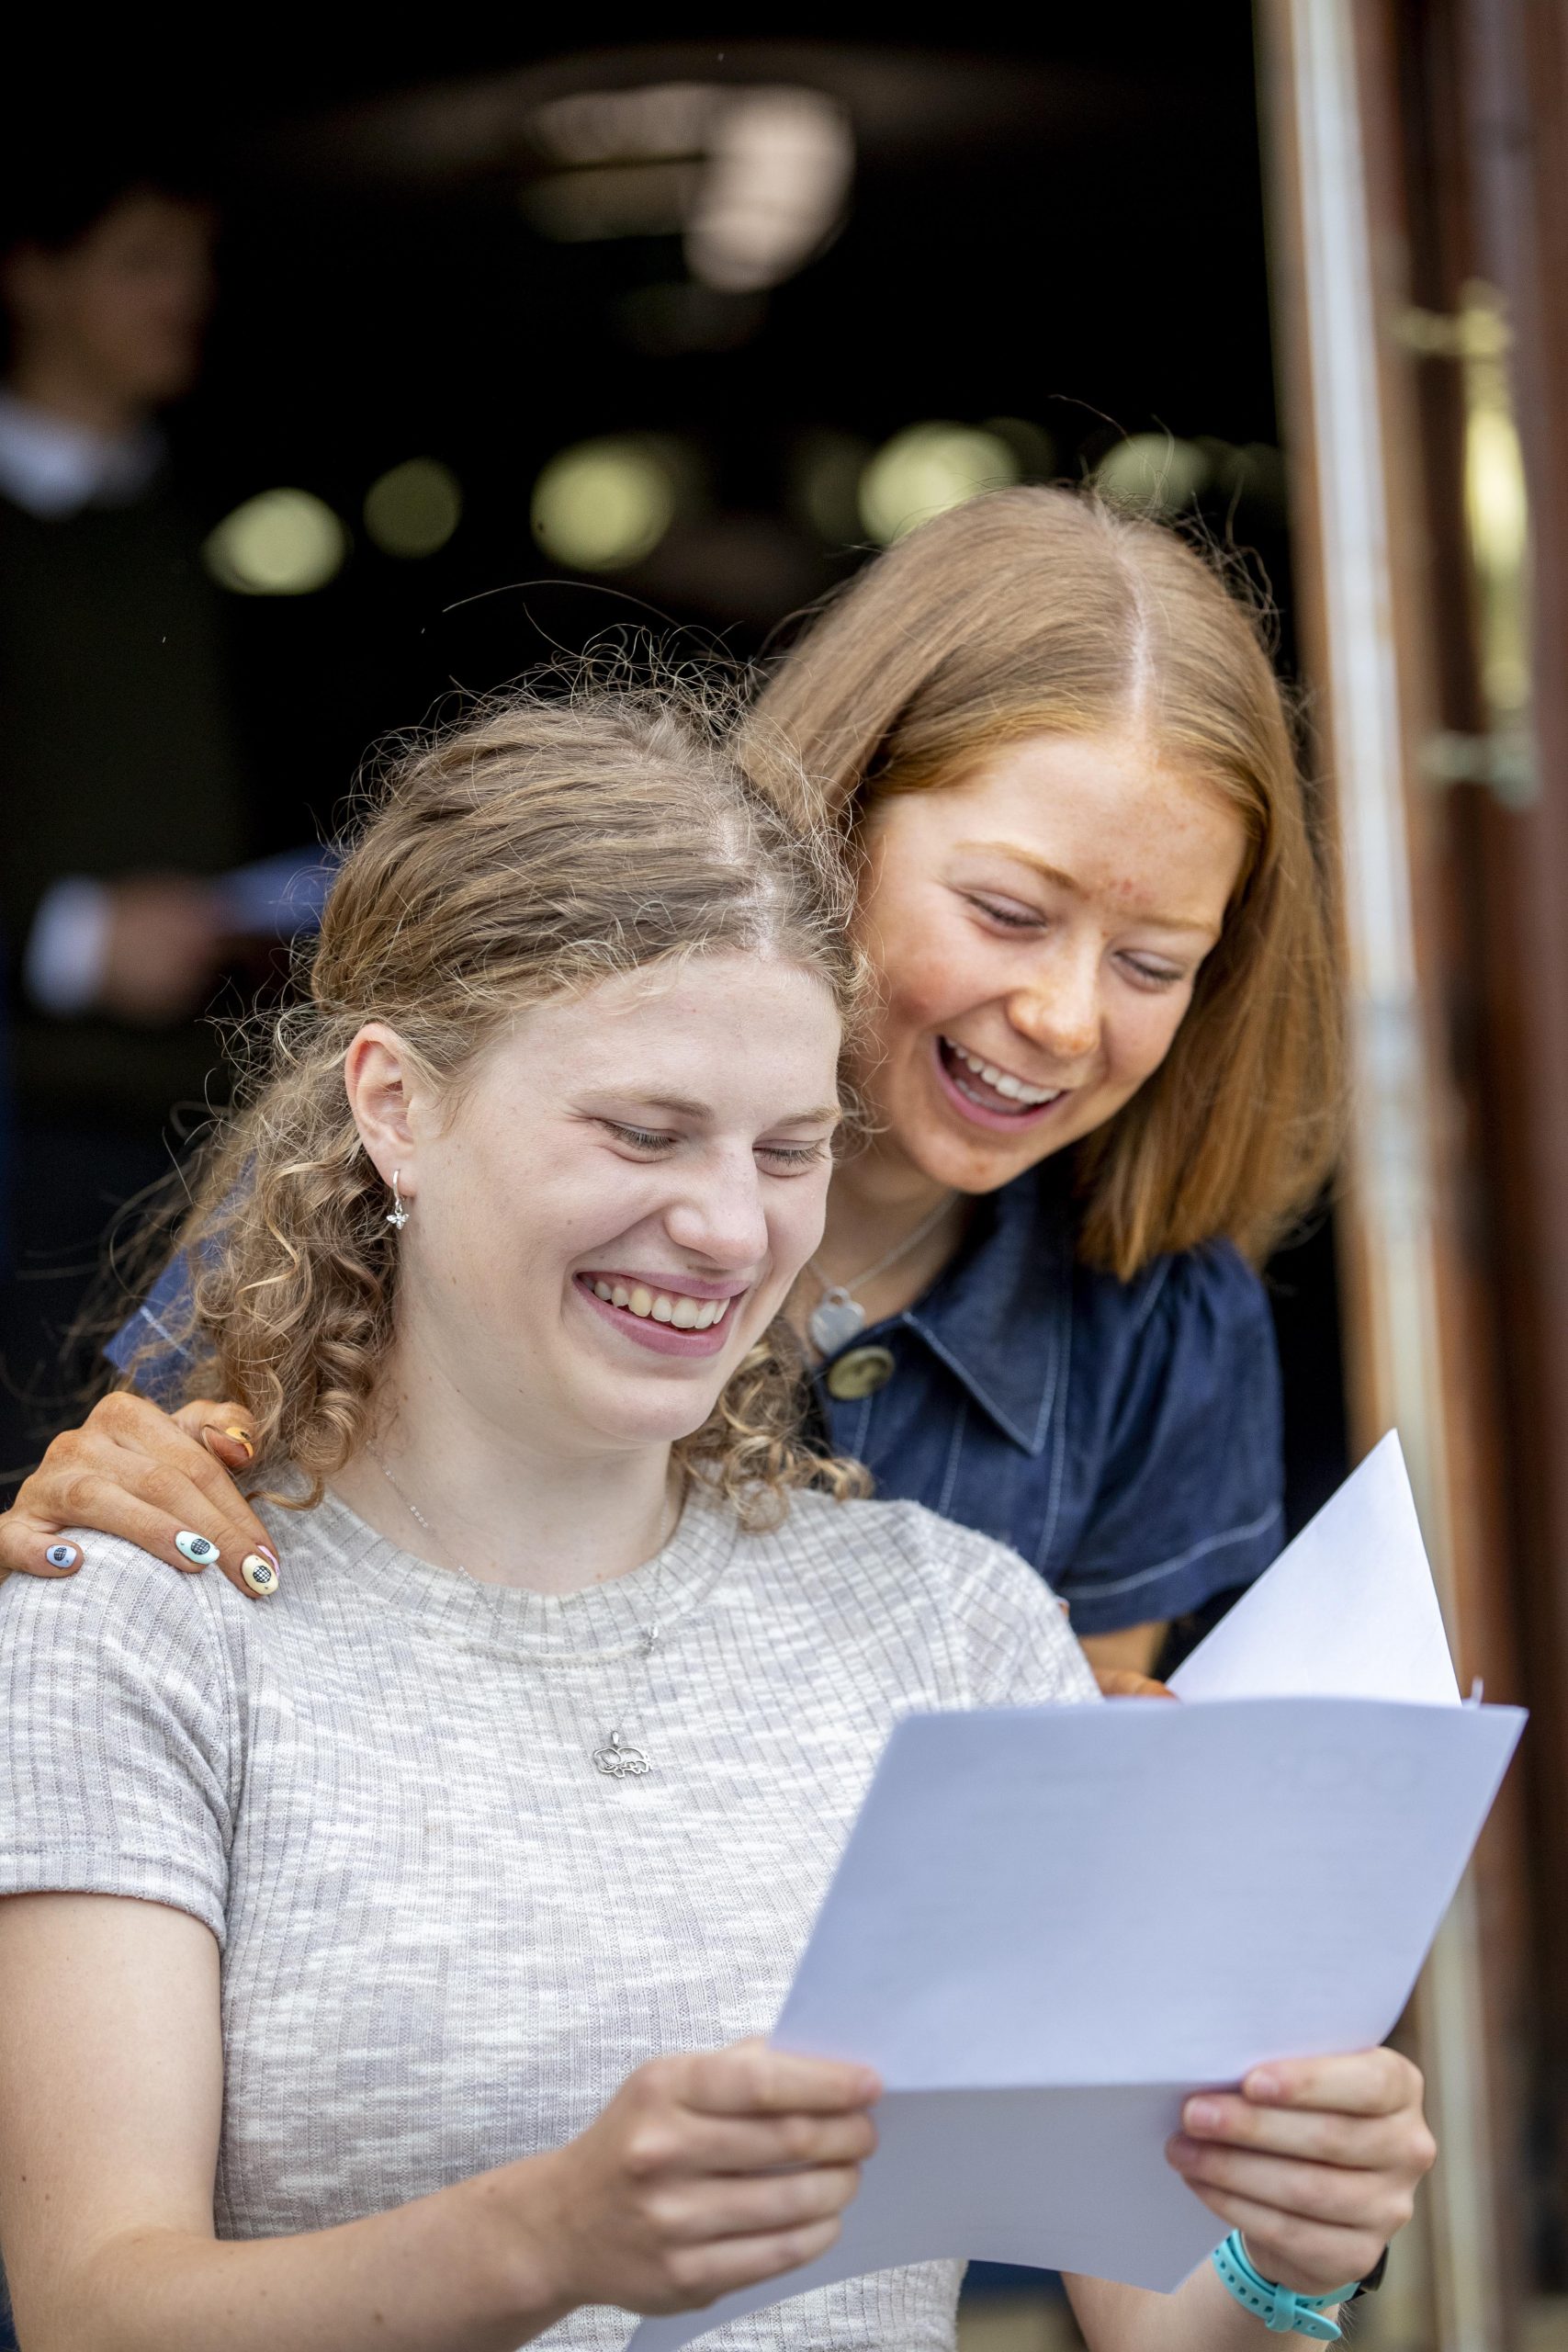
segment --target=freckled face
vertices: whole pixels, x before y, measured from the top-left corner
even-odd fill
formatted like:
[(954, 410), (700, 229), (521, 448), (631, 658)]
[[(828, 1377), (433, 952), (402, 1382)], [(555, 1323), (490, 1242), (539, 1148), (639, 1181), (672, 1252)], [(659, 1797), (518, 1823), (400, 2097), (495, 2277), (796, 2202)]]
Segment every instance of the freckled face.
[(962, 785), (889, 797), (872, 816), (860, 920), (863, 941), (883, 973), (887, 1007), (880, 1029), (881, 1060), (863, 1080), (884, 1130), (882, 1148), (899, 1151), (935, 1182), (973, 1193), (993, 1190), (1109, 1120), (1163, 1062), (1187, 1009), (1202, 960), (1215, 943), (1247, 851), (1242, 819), (1204, 780), (1164, 760), (1143, 734), (1040, 735), (1000, 749)]

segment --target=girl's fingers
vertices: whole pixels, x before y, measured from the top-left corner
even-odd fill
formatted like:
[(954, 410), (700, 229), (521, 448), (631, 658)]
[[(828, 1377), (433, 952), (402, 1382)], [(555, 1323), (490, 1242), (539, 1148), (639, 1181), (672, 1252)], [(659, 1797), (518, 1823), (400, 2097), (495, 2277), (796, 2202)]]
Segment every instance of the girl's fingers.
[(1258, 2108), (1235, 2094), (1202, 2094), (1185, 2102), (1182, 2117), (1183, 2134), (1194, 2143), (1215, 2143), (1348, 2168), (1371, 2170), (1404, 2164), (1423, 2170), (1432, 2150), (1429, 2134), (1418, 2112), (1404, 2110), (1388, 2117), (1319, 2110)]
[(871, 2117), (864, 2110), (826, 2115), (803, 2113), (757, 2119), (706, 2116), (694, 2117), (683, 2136), (683, 2154), (692, 2170), (715, 2175), (742, 2175), (767, 2172), (783, 2166), (859, 2164), (874, 2153), (878, 2135)]
[(1404, 2108), (1419, 2110), (1425, 2086), (1418, 2069), (1399, 2053), (1385, 2047), (1354, 2053), (1279, 2062), (1253, 2069), (1241, 2085), (1244, 2098), (1254, 2106), (1328, 2110), (1364, 2115), (1391, 2115)]
[(786, 2231), (750, 2236), (732, 2236), (690, 2249), (671, 2266), (683, 2289), (682, 2301), (694, 2305), (708, 2303), (721, 2295), (771, 2278), (814, 2261), (828, 2251), (840, 2236), (841, 2223), (836, 2216)]
[(1102, 1696), (1109, 1699), (1130, 1697), (1156, 1698), (1176, 1701), (1178, 1695), (1163, 1682), (1130, 1669), (1121, 1668), (1095, 1668), (1095, 1677)]
[(687, 2108), (710, 2115), (755, 2116), (840, 2112), (865, 2107), (881, 2096), (881, 2082), (871, 2069), (841, 2062), (815, 2059), (773, 2050), (758, 2040), (669, 2063), (677, 2070), (675, 2094)]
[(20, 1500), (0, 1518), (0, 1581), (17, 1572), (41, 1577), (70, 1577), (81, 1564), (80, 1544), (64, 1537), (61, 1523), (24, 1509)]
[(667, 2192), (663, 2203), (663, 2227), (673, 2235), (696, 2245), (730, 2237), (751, 2237), (810, 2225), (839, 2215), (852, 2202), (859, 2188), (860, 2172), (856, 2164), (759, 2175), (693, 2180)]
[(81, 1543), (66, 1530), (95, 1530), (132, 1542), (182, 1570), (217, 1565), (249, 1598), (265, 1598), (279, 1588), (279, 1565), (265, 1531), (209, 1448), (143, 1398), (119, 1392), (101, 1400), (82, 1428), (64, 1432), (52, 1442), (38, 1468), (23, 1485), (12, 1512), (0, 1520), (0, 1566), (39, 1575), (71, 1574), (80, 1563)]
[(175, 1426), (205, 1447), (226, 1469), (236, 1474), (243, 1472), (254, 1459), (255, 1442), (251, 1415), (231, 1401), (201, 1399), (184, 1405), (171, 1417)]
[(247, 1599), (267, 1599), (280, 1588), (280, 1563), (266, 1532), (226, 1473), (195, 1440), (175, 1431), (178, 1453), (164, 1445), (156, 1458), (131, 1448), (118, 1448), (104, 1466), (104, 1492), (94, 1498), (100, 1516), (79, 1510), (75, 1523), (122, 1535), (185, 1572), (217, 1566)]
[(1168, 2143), (1167, 2155), (1192, 2188), (1226, 2191), (1304, 2221), (1376, 2234), (1380, 2245), (1387, 2243), (1409, 2221), (1413, 2208), (1413, 2184), (1403, 2173), (1359, 2171), (1195, 2142), (1179, 2135)]
[[(254, 1544), (231, 1526), (237, 1511), (246, 1521), (252, 1517), (234, 1496), (227, 1521), (219, 1519), (209, 1497), (197, 1483), (161, 1464), (150, 1466), (142, 1457), (126, 1453), (122, 1464), (111, 1454), (106, 1470), (79, 1470), (73, 1482), (71, 1510), (53, 1525), (112, 1533), (186, 1573), (220, 1565), (246, 1597), (264, 1598), (278, 1588), (278, 1569), (264, 1532)], [(73, 1551), (84, 1551), (84, 1538), (76, 1533), (62, 1539)], [(58, 1533), (39, 1552), (62, 1545)], [(0, 1521), (0, 1532), (8, 1534), (8, 1522)], [(47, 1566), (33, 1573), (61, 1573)], [(149, 1490), (156, 1499), (141, 1498)]]
[(1348, 2230), (1288, 2214), (1234, 2192), (1197, 2187), (1201, 2200), (1225, 2223), (1242, 2231), (1249, 2260), (1263, 2277), (1295, 2292), (1318, 2296), (1364, 2278), (1376, 2266), (1387, 2242), (1363, 2230)]

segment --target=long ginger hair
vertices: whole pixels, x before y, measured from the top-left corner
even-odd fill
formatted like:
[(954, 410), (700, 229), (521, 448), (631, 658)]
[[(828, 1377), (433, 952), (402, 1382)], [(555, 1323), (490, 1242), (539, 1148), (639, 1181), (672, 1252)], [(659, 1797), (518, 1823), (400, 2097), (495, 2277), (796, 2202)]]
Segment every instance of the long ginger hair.
[(1065, 489), (1018, 488), (984, 495), (919, 527), (864, 570), (828, 607), (773, 675), (758, 701), (748, 758), (753, 773), (787, 805), (803, 772), (852, 840), (883, 797), (962, 784), (1000, 745), (1030, 735), (1135, 729), (1239, 812), (1248, 845), (1219, 941), (1203, 965), (1188, 1011), (1164, 1063), (1106, 1125), (1074, 1147), (1082, 1195), (1080, 1253), (1126, 1280), (1153, 1257), (1224, 1235), (1258, 1258), (1320, 1190), (1336, 1157), (1342, 1117), (1341, 1001), (1331, 860), (1303, 785), (1285, 703), (1255, 616), (1204, 558), (1170, 529)]

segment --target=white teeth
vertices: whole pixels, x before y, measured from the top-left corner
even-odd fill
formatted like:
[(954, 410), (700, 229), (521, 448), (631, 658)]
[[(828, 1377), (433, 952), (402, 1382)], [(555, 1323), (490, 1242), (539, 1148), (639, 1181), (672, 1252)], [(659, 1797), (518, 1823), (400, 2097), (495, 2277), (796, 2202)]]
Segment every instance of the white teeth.
[(643, 1319), (650, 1318), (679, 1329), (701, 1331), (723, 1321), (731, 1303), (730, 1299), (701, 1299), (682, 1294), (657, 1293), (642, 1283), (631, 1286), (597, 1277), (588, 1278), (595, 1296)]
[(952, 1039), (942, 1039), (950, 1051), (965, 1066), (1007, 1099), (1015, 1101), (1024, 1107), (1037, 1107), (1056, 1099), (1062, 1090), (1034, 1088), (983, 1060)]

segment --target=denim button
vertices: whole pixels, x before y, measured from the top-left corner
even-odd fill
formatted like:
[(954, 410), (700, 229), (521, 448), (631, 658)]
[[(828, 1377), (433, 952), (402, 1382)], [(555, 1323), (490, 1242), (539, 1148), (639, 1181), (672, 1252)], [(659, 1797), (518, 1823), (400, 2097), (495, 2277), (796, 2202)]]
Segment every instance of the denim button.
[(882, 1345), (868, 1345), (850, 1350), (831, 1365), (826, 1374), (826, 1385), (831, 1396), (841, 1401), (860, 1400), (875, 1393), (885, 1386), (895, 1370), (893, 1352)]

